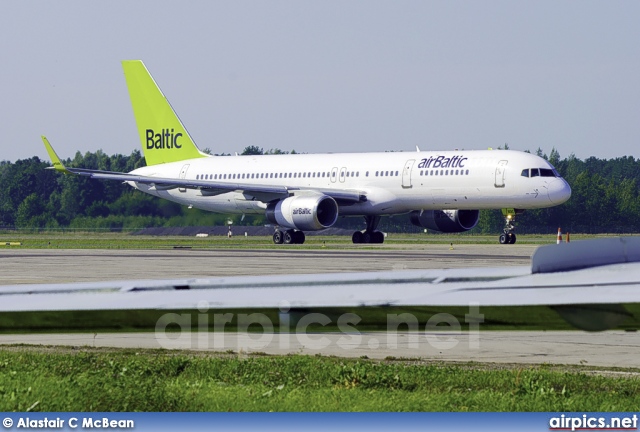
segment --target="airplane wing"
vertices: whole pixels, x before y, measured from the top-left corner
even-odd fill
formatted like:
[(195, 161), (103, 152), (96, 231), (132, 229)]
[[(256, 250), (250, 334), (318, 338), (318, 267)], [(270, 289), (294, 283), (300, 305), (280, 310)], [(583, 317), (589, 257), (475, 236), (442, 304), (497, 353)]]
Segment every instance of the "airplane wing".
[(167, 190), (179, 188), (198, 189), (202, 191), (203, 195), (212, 196), (234, 191), (238, 191), (253, 196), (258, 200), (266, 202), (287, 197), (299, 191), (314, 191), (331, 197), (339, 201), (350, 203), (367, 201), (366, 195), (363, 191), (310, 188), (302, 189), (298, 187), (279, 186), (217, 181), (154, 177), (137, 175), (117, 172), (76, 168), (68, 168), (64, 166), (46, 137), (42, 136), (43, 141), (53, 165), (51, 168), (63, 173), (83, 176), (95, 179), (133, 182), (150, 185), (158, 190)]
[(640, 236), (582, 241), (567, 244), (542, 246), (533, 254), (531, 267), (476, 268), (460, 269), (394, 271), (381, 272), (210, 278), (164, 280), (145, 280), (39, 285), (17, 285), (0, 287), (0, 312), (39, 311), (148, 310), (198, 310), (205, 304), (209, 310), (247, 309), (302, 310), (306, 311), (322, 308), (356, 308), (470, 307), (549, 306), (576, 328), (593, 331), (615, 327), (633, 315), (624, 305), (640, 304)]

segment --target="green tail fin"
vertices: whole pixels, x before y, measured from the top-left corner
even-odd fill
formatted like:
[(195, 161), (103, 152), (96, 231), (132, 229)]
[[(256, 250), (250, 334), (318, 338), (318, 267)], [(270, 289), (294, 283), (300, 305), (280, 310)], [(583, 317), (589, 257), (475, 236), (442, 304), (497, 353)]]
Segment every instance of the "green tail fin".
[(138, 60), (128, 60), (122, 62), (125, 76), (143, 151), (147, 165), (153, 165), (204, 157), (208, 157), (198, 149), (168, 101), (149, 73), (142, 61)]

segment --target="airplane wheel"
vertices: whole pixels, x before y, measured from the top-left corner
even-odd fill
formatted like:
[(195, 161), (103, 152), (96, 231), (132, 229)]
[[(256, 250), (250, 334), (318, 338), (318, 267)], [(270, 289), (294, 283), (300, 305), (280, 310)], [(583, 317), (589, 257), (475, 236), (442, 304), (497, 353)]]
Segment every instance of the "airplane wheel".
[(503, 233), (499, 237), (499, 243), (502, 244), (507, 244), (508, 242), (507, 235)]
[(292, 230), (288, 230), (284, 232), (283, 240), (284, 244), (294, 244), (295, 242), (295, 232)]
[(509, 244), (515, 244), (516, 242), (516, 235), (514, 233), (510, 233), (512, 234), (509, 234)]
[(357, 244), (363, 243), (364, 237), (363, 233), (361, 231), (357, 231), (353, 233), (352, 238), (352, 243)]
[(363, 232), (363, 236), (362, 243), (364, 243), (368, 244), (372, 242), (372, 233), (368, 231)]
[(274, 244), (282, 244), (283, 242), (283, 235), (282, 231), (278, 230), (277, 229), (273, 235), (273, 240)]
[(372, 235), (372, 243), (380, 244), (384, 243), (384, 235), (382, 232), (378, 231), (374, 231)]
[(295, 231), (293, 234), (293, 239), (295, 244), (304, 244), (306, 237), (303, 231)]

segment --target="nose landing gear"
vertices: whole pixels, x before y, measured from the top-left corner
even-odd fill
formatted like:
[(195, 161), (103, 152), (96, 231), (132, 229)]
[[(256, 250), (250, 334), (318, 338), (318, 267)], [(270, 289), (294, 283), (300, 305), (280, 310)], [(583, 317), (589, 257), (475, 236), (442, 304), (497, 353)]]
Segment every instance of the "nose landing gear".
[(503, 232), (499, 237), (499, 244), (516, 244), (515, 224), (516, 210), (514, 209), (502, 209), (502, 212), (505, 219), (505, 227), (503, 228)]

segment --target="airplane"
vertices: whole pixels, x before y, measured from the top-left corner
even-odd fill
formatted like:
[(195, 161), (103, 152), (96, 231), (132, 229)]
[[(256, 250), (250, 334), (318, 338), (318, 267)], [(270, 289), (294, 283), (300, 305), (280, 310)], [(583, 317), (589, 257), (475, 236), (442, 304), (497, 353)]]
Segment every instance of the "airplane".
[(46, 137), (42, 138), (55, 169), (61, 172), (105, 180), (122, 181), (145, 193), (203, 210), (228, 214), (261, 214), (276, 227), (273, 237), (274, 244), (303, 244), (306, 231), (316, 231), (332, 227), (340, 216), (363, 216), (366, 224), (364, 231), (354, 231), (352, 243), (384, 243), (384, 234), (377, 229), (381, 216), (409, 214), (411, 223), (424, 228), (448, 233), (468, 231), (478, 224), (480, 209), (502, 209), (506, 224), (498, 240), (502, 244), (515, 244), (515, 218), (525, 210), (550, 207), (562, 204), (570, 198), (571, 188), (550, 163), (542, 158), (525, 152), (506, 150), (388, 152), (230, 156), (212, 156), (201, 152), (141, 60), (127, 60), (122, 63), (146, 165), (129, 173), (112, 172), (64, 167)]

